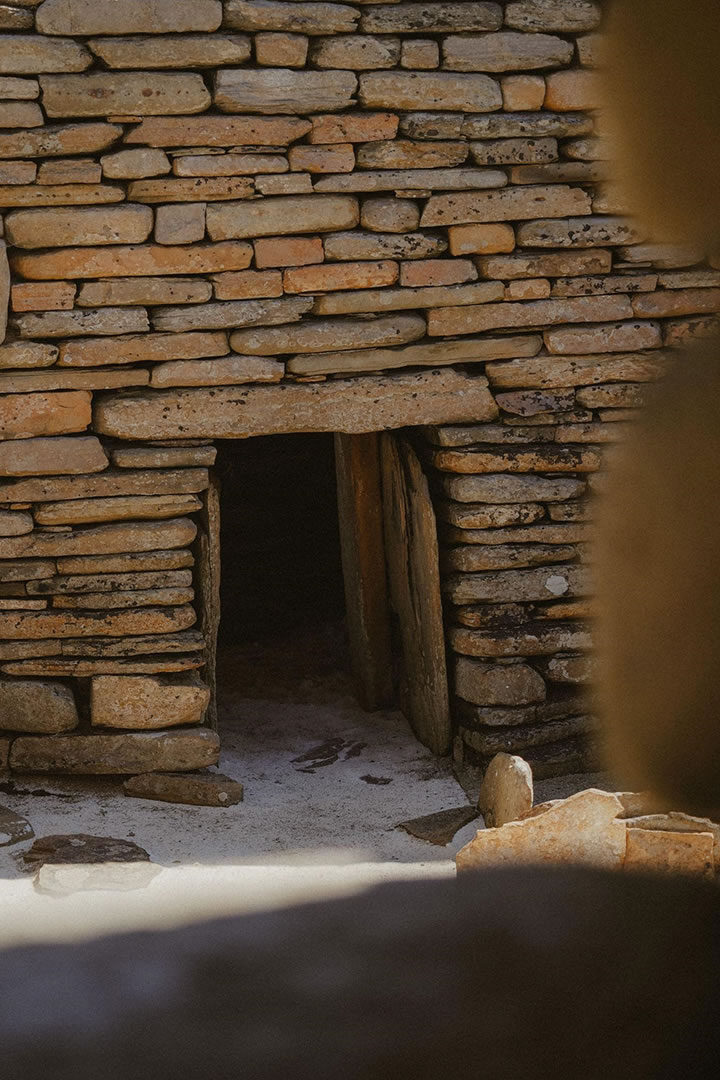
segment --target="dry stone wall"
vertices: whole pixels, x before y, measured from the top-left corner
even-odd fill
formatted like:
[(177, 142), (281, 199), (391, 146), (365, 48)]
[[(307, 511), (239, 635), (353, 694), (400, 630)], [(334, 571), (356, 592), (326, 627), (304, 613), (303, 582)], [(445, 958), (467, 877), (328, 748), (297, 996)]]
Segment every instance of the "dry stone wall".
[(460, 745), (481, 758), (519, 748), (539, 769), (577, 765), (589, 721), (578, 691), (587, 676), (586, 496), (604, 452), (641, 403), (643, 385), (661, 374), (667, 348), (712, 331), (720, 304), (720, 272), (697, 251), (654, 245), (622, 214), (596, 125), (596, 58), (603, 10), (591, 0), (334, 3), (256, 0), (12, 0), (0, 8), (0, 196), (5, 236), (0, 253), (0, 707), (0, 755), (18, 769), (124, 773), (200, 767), (217, 759), (218, 737), (203, 724), (208, 702), (203, 634), (197, 608), (197, 530), (214, 455), (211, 439), (290, 431), (421, 428), (440, 519), (448, 634)]

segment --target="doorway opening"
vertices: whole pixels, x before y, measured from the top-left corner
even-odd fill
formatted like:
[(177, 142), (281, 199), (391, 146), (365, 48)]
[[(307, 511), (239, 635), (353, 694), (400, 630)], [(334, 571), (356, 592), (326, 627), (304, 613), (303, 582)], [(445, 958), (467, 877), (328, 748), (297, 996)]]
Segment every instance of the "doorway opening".
[(230, 685), (246, 698), (304, 700), (319, 692), (352, 693), (339, 528), (333, 437), (331, 433), (279, 435), (218, 442), (217, 472), (221, 494), (221, 616), (218, 649), (219, 687)]

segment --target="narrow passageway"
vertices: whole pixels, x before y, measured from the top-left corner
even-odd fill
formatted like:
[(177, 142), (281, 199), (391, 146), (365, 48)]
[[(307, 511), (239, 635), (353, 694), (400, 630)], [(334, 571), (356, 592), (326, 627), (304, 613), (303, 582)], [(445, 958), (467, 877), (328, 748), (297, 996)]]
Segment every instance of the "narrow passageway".
[(362, 849), (370, 858), (417, 858), (407, 835), (393, 830), (403, 820), (462, 804), (465, 796), (453, 777), (449, 761), (434, 758), (414, 737), (405, 718), (395, 710), (363, 711), (354, 696), (347, 639), (332, 435), (292, 435), (220, 444), (217, 469), (221, 485), (222, 616), (218, 657), (219, 724), (224, 750), (240, 760), (247, 792), (245, 812), (275, 822), (275, 836), (259, 830), (272, 851), (306, 848)]

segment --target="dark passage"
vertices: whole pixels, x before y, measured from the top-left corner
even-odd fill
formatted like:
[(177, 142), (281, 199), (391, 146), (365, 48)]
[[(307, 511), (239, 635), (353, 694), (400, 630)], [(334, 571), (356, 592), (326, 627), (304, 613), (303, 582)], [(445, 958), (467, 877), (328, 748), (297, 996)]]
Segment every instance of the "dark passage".
[(216, 466), (221, 485), (222, 614), (218, 660), (219, 689), (228, 683), (248, 697), (301, 699), (312, 694), (314, 681), (331, 679), (338, 689), (347, 682), (349, 667), (337, 507), (333, 438), (330, 434), (276, 436), (219, 442)]

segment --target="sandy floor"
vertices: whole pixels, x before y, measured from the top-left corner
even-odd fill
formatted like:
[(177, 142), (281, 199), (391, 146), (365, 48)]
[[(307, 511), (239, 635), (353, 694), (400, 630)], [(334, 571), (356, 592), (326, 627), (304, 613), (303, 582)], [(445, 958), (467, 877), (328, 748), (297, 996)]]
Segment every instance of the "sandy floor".
[[(454, 775), (450, 761), (437, 759), (415, 741), (403, 717), (397, 712), (362, 713), (342, 678), (329, 676), (305, 685), (295, 685), (289, 702), (287, 688), (270, 701), (227, 695), (221, 703), (222, 771), (245, 785), (245, 802), (230, 808), (186, 807), (125, 797), (118, 781), (87, 782), (43, 777), (17, 777), (0, 782), (0, 803), (27, 817), (37, 836), (81, 832), (133, 840), (147, 850), (158, 869), (150, 883), (133, 888), (133, 880), (88, 881), (85, 867), (65, 882), (70, 894), (61, 897), (40, 892), (19, 857), (29, 844), (0, 848), (0, 945), (25, 941), (90, 936), (107, 930), (150, 925), (167, 926), (213, 914), (246, 911), (343, 893), (388, 879), (454, 875), (454, 854), (482, 825), (482, 819), (463, 828), (445, 848), (414, 838), (396, 826), (404, 820), (468, 804), (468, 797)], [(569, 777), (538, 785), (538, 800), (588, 787), (596, 777)]]

